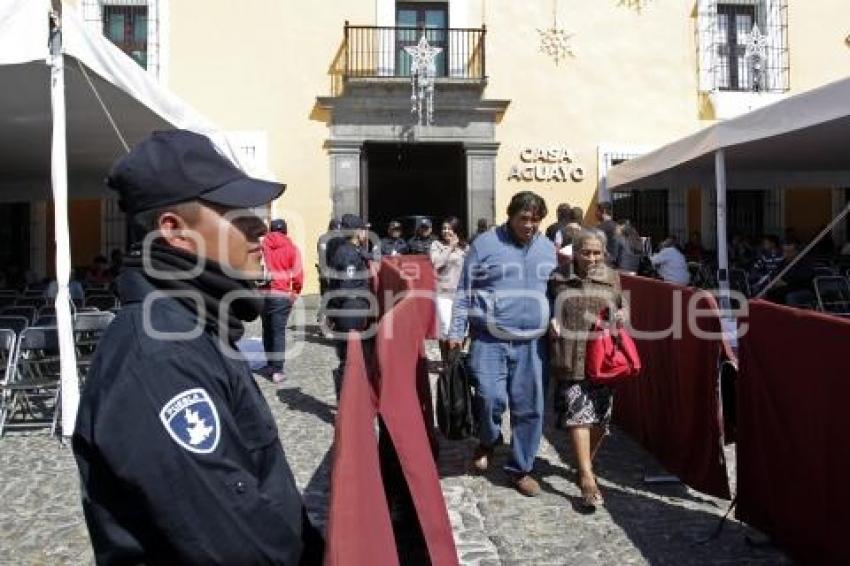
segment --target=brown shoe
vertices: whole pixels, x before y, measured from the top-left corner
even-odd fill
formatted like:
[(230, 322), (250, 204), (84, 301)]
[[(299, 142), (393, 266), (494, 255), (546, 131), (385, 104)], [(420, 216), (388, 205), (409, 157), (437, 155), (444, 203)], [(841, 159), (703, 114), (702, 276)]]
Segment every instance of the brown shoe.
[(493, 448), (482, 445), (478, 445), (474, 454), (472, 463), (472, 467), (476, 472), (481, 473), (486, 472), (489, 466), (489, 461), (493, 454)]
[(534, 497), (540, 494), (541, 490), (538, 482), (534, 478), (527, 474), (525, 475), (512, 477), (512, 483), (519, 493), (528, 497)]

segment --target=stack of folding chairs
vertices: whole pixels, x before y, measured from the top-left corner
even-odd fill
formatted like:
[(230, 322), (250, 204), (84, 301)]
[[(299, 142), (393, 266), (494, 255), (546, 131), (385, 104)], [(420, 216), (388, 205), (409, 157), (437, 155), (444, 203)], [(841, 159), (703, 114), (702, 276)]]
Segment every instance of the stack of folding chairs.
[[(0, 381), (0, 436), (8, 428), (29, 428), (41, 426), (49, 427), (51, 435), (58, 430), (60, 401), (60, 367), (55, 308), (45, 303), (36, 306), (37, 300), (27, 298), (22, 305), (19, 297), (14, 305), (0, 308), (0, 363), (4, 369)], [(73, 317), (75, 346), (80, 384), (84, 382), (98, 341), (115, 316), (113, 312), (104, 312), (91, 308), (73, 307)]]

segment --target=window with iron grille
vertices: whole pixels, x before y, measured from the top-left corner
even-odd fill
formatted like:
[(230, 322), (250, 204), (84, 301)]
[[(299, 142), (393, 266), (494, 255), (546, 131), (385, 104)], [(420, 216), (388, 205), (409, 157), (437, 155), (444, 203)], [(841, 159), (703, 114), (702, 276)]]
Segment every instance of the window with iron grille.
[(103, 5), (103, 32), (106, 37), (143, 67), (147, 68), (148, 7), (144, 5)]
[(627, 192), (612, 192), (612, 199), (614, 218), (618, 221), (628, 220), (638, 231), (643, 236), (649, 236), (652, 243), (657, 243), (663, 241), (669, 233), (669, 210), (668, 201), (669, 195), (666, 189), (658, 190), (639, 190)]
[(787, 0), (698, 0), (698, 37), (700, 89), (704, 91), (743, 91), (784, 92), (789, 89), (789, 65), (787, 19)]

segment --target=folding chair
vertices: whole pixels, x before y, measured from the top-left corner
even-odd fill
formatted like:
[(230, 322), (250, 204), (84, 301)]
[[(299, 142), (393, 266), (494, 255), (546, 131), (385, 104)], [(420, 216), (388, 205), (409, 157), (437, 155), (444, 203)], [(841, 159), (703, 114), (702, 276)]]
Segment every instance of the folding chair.
[[(4, 388), (11, 378), (12, 378), (13, 372), (17, 340), (17, 335), (13, 330), (7, 329), (0, 329), (0, 372), (0, 388)], [(5, 417), (8, 398), (7, 393), (5, 390), (0, 391), (0, 427)]]
[(850, 283), (846, 278), (839, 276), (833, 276), (829, 277), (816, 277), (814, 280), (814, 288), (818, 303), (818, 310), (823, 312), (840, 316), (850, 317)]
[(0, 315), (0, 329), (5, 329), (12, 330), (16, 335), (20, 335), (30, 324), (30, 320), (26, 317), (22, 316), (8, 315)]
[(87, 307), (95, 307), (102, 311), (107, 311), (117, 306), (117, 298), (111, 294), (93, 294), (86, 296), (85, 305)]
[(0, 316), (10, 316), (23, 317), (28, 320), (28, 324), (32, 324), (35, 320), (37, 316), (37, 308), (30, 306), (12, 306), (0, 309)]
[(48, 299), (42, 295), (37, 296), (33, 295), (25, 295), (18, 298), (15, 303), (15, 306), (26, 307), (32, 307), (37, 310), (46, 304)]
[(3, 290), (5, 291), (0, 291), (0, 308), (14, 305), (14, 304), (18, 297), (18, 293), (15, 291), (8, 290), (10, 291)]
[[(59, 400), (59, 354), (57, 328), (41, 327), (29, 327), (22, 332), (19, 338), (12, 378), (3, 387), (4, 395), (8, 395), (8, 402), (0, 420), (0, 436), (7, 427), (49, 426), (51, 435), (57, 431)], [(12, 422), (20, 411), (21, 421)], [(52, 400), (52, 411), (49, 404)]]
[(826, 266), (815, 266), (813, 269), (813, 277), (830, 277), (834, 276), (838, 274), (834, 268)]
[(112, 312), (97, 312), (93, 313), (79, 313), (75, 319), (74, 324), (75, 347), (79, 372), (82, 380), (86, 376), (98, 343), (104, 332), (115, 317)]

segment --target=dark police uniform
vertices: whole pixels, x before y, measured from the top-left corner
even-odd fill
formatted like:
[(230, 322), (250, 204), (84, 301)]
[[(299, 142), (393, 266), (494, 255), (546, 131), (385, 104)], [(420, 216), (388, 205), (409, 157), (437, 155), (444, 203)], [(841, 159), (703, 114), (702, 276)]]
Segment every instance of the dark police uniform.
[[(143, 300), (155, 289), (139, 272), (129, 271), (118, 282), (124, 307), (106, 333), (93, 361), (80, 407), (73, 442), (82, 478), (83, 506), (98, 563), (297, 564), (302, 553), (302, 530), (310, 528), (292, 473), (286, 461), (273, 417), (244, 360), (228, 358), (220, 349), (218, 338), (207, 330), (190, 339), (160, 339), (145, 331)], [(161, 332), (190, 332), (196, 327), (196, 316), (173, 298), (161, 298), (150, 303), (149, 328)]]
[[(252, 292), (248, 284), (231, 278), (208, 262), (201, 274), (190, 279), (156, 278), (152, 272), (142, 271), (140, 258), (132, 258), (117, 284), (123, 307), (99, 342), (81, 398), (72, 443), (81, 478), (82, 505), (98, 564), (311, 564), (321, 562), (322, 537), (310, 525), (280, 442), (272, 415), (248, 367), (232, 344), (242, 330), (242, 322), (260, 311), (231, 303), (225, 331), (213, 324), (218, 305), (230, 290)], [(153, 133), (115, 163), (107, 184), (119, 192), (122, 211), (133, 214), (195, 199), (228, 208), (252, 208), (269, 202), (281, 194), (283, 185), (250, 178), (217, 151), (208, 138), (182, 129)], [(180, 271), (187, 256), (162, 242), (144, 251), (146, 258)], [(153, 295), (178, 281), (208, 308), (191, 307), (178, 296)], [(229, 344), (234, 357), (225, 354)]]
[(403, 255), (408, 253), (408, 244), (403, 238), (396, 238), (386, 237), (381, 239), (380, 244), (381, 256)]
[(414, 255), (429, 255), (432, 243), (437, 240), (433, 234), (431, 234), (425, 237), (417, 235), (413, 236), (408, 242), (408, 253)]
[[(355, 245), (348, 240), (342, 240), (336, 248), (330, 262), (330, 266), (333, 271), (330, 281), (330, 288), (335, 294), (329, 302), (329, 307), (339, 312), (328, 313), (335, 332), (347, 334), (351, 330), (362, 331), (367, 327), (368, 319), (364, 313), (369, 307), (369, 302), (365, 295), (370, 291), (368, 275), (368, 256), (361, 247)], [(335, 349), (340, 364), (333, 374), (337, 397), (339, 397), (347, 355), (347, 339), (339, 338), (335, 340)]]

